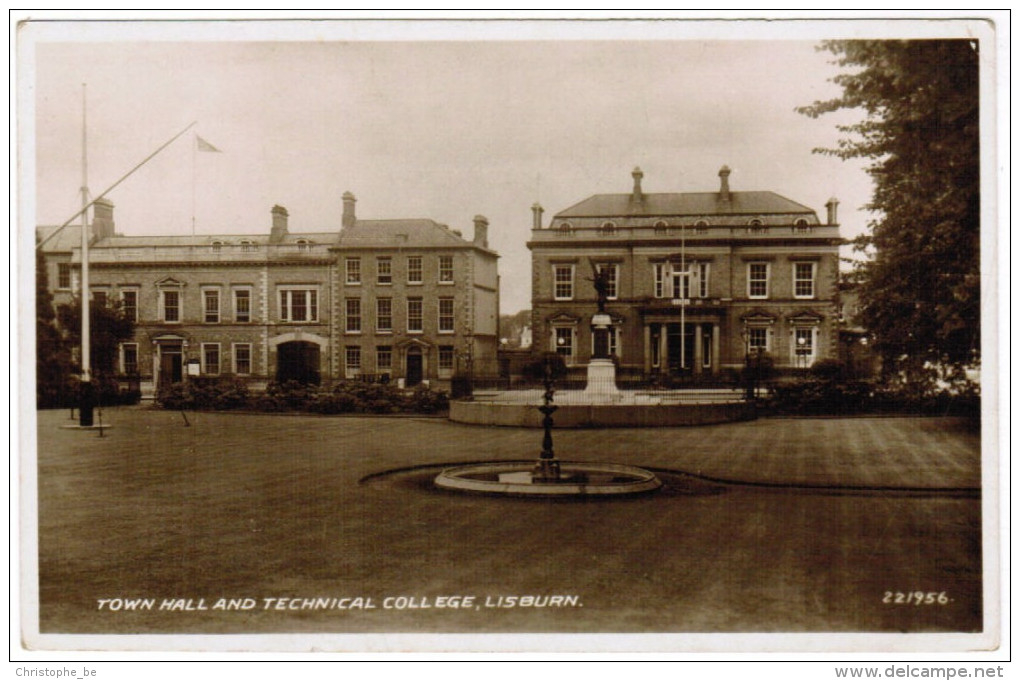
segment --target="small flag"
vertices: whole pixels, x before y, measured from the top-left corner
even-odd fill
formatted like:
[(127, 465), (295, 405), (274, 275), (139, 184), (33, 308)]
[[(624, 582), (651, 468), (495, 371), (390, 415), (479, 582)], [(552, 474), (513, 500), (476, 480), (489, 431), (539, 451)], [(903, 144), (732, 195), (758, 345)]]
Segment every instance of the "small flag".
[(220, 150), (196, 134), (196, 142), (198, 151), (207, 152), (222, 152)]

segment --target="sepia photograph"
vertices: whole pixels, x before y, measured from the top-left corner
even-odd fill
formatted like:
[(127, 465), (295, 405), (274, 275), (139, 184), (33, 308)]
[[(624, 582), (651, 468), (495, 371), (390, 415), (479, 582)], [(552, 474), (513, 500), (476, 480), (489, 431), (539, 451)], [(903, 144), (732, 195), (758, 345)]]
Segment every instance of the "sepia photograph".
[(807, 653), (992, 655), (1002, 647), (1003, 608), (999, 410), (998, 77), (1001, 27), (991, 20), (648, 20), (606, 21), (485, 20), (24, 21), (17, 25), (17, 217), (18, 429), (10, 482), (19, 513), (18, 639), (26, 651), (264, 651), (378, 653)]

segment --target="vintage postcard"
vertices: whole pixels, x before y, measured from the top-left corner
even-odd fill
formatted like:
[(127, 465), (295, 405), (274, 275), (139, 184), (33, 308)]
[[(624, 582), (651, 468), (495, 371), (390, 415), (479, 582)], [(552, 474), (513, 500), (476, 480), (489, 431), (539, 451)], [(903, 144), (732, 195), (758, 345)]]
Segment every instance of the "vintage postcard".
[(805, 653), (994, 655), (1001, 650), (1003, 603), (997, 349), (1000, 252), (997, 220), (1001, 27), (986, 19), (702, 20), (644, 18), (603, 21), (496, 20), (26, 21), (17, 26), (19, 445), (11, 481), (20, 514), (20, 637), (24, 651), (190, 651), (801, 654)]

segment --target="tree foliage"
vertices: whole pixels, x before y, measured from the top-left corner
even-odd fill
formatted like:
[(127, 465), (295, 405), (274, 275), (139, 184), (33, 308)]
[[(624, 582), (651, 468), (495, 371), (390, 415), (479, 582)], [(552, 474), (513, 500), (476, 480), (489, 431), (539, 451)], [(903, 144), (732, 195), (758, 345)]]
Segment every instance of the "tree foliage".
[(37, 407), (43, 408), (61, 405), (68, 394), (74, 393), (71, 380), (73, 369), (71, 358), (70, 345), (56, 324), (56, 314), (53, 303), (53, 297), (49, 289), (44, 256), (37, 251), (36, 260), (36, 371)]
[[(123, 311), (118, 303), (92, 301), (89, 306), (90, 318), (90, 353), (92, 374), (97, 377), (113, 376), (116, 371), (120, 343), (131, 340), (134, 330), (134, 322)], [(71, 347), (79, 347), (81, 336), (81, 303), (77, 298), (72, 304), (58, 306), (57, 317)]]
[(868, 256), (858, 264), (863, 322), (872, 334), (888, 368), (911, 373), (931, 364), (959, 368), (978, 361), (980, 345), (980, 284), (979, 251), (980, 226), (978, 42), (970, 40), (919, 40), (911, 41), (830, 41), (820, 47), (837, 55), (836, 63), (846, 70), (832, 80), (844, 89), (841, 97), (798, 109), (812, 118), (843, 109), (861, 110), (865, 117), (858, 123), (837, 127), (844, 135), (835, 148), (814, 150), (844, 159), (865, 158), (876, 189), (869, 207), (877, 216), (855, 246)]

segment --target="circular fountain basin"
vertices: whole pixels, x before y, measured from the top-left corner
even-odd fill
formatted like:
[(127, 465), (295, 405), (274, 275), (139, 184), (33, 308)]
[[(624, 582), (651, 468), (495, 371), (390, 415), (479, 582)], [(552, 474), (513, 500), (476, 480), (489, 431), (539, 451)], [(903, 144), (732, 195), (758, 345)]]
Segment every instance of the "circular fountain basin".
[(561, 474), (559, 480), (553, 482), (533, 480), (532, 473), (536, 461), (529, 461), (484, 463), (457, 467), (443, 470), (434, 480), (436, 486), (443, 489), (467, 492), (520, 496), (543, 496), (558, 497), (581, 496), (616, 496), (646, 493), (659, 489), (663, 484), (654, 473), (637, 467), (617, 464), (599, 463), (560, 462)]
[[(554, 417), (556, 427), (661, 427), (706, 425), (756, 419), (755, 405), (743, 399), (742, 390), (701, 390), (653, 390), (637, 391), (621, 390), (607, 394), (592, 394), (585, 391), (558, 391), (555, 395), (556, 412)], [(451, 401), (449, 419), (456, 422), (492, 426), (542, 427), (542, 415), (535, 407), (541, 403), (541, 391), (477, 391), (472, 399)]]

